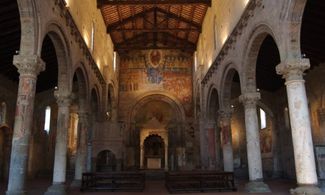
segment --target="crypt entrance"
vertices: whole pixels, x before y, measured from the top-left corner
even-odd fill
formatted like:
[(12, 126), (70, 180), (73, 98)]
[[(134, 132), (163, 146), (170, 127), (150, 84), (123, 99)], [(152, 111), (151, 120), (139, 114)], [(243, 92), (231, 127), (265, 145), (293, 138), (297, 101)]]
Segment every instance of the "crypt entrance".
[(185, 164), (185, 151), (184, 130), (183, 113), (184, 113), (175, 100), (164, 95), (155, 94), (141, 98), (133, 108), (132, 112), (130, 125), (128, 129), (127, 142), (126, 164), (128, 168), (142, 169), (155, 170), (159, 169), (164, 170), (175, 170), (181, 167)]

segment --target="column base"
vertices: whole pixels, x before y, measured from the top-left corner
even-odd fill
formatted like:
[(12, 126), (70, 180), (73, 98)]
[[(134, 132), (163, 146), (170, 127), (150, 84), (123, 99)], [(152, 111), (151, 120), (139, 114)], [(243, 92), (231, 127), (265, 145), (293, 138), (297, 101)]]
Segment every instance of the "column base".
[(73, 180), (70, 186), (74, 188), (80, 188), (81, 186), (81, 180)]
[(50, 186), (44, 194), (45, 195), (64, 195), (68, 194), (66, 192), (66, 186), (63, 184), (52, 184), (54, 185)]
[(8, 191), (7, 190), (6, 195), (27, 195), (27, 192), (25, 191)]
[(325, 180), (323, 179), (318, 179), (318, 186), (322, 192), (325, 192)]
[(261, 181), (251, 181), (245, 185), (245, 188), (246, 192), (251, 193), (270, 193), (271, 191), (268, 185)]
[(290, 194), (295, 195), (318, 195), (323, 194), (320, 189), (316, 186), (312, 185), (307, 185), (303, 186), (298, 186), (297, 188), (293, 189), (290, 190)]

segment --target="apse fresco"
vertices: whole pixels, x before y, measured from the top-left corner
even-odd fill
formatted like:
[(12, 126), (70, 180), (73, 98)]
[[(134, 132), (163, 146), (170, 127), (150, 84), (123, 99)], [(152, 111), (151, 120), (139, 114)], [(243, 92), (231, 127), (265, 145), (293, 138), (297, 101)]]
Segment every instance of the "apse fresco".
[(126, 97), (135, 97), (131, 95), (135, 95), (154, 90), (163, 91), (169, 93), (181, 102), (185, 110), (187, 116), (192, 116), (192, 66), (193, 60), (191, 55), (177, 50), (143, 50), (141, 51), (134, 51), (122, 56), (120, 62), (120, 92)]
[(149, 102), (140, 109), (136, 115), (135, 121), (139, 124), (144, 124), (149, 122), (153, 120), (155, 120), (161, 124), (166, 126), (171, 120), (176, 118), (175, 113), (175, 111), (171, 108), (169, 104), (162, 101), (156, 100)]

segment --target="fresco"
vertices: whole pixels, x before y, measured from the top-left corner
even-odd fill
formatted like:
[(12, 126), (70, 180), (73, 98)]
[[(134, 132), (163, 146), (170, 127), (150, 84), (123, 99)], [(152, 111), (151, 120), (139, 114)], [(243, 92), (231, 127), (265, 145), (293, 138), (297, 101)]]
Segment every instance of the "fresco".
[(177, 50), (142, 50), (130, 52), (126, 55), (121, 56), (120, 61), (120, 88), (121, 98), (129, 99), (142, 93), (157, 90), (166, 92), (177, 98), (184, 108), (187, 116), (192, 116), (192, 67), (193, 59), (191, 55)]
[(177, 117), (173, 115), (175, 111), (171, 108), (169, 104), (162, 101), (156, 100), (154, 100), (149, 102), (140, 109), (137, 114), (135, 120), (138, 124), (144, 124), (149, 122), (153, 120), (154, 119), (158, 121), (161, 124), (165, 126), (173, 119), (174, 119)]

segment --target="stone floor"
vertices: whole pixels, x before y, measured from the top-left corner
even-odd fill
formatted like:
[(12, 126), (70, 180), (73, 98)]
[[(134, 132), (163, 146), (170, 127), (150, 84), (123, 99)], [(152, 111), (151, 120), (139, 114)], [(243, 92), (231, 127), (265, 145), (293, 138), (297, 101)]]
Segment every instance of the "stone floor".
[[(68, 195), (102, 195), (106, 194), (123, 195), (142, 194), (155, 195), (168, 194), (168, 191), (165, 189), (163, 181), (146, 181), (146, 187), (144, 192), (98, 192), (92, 193), (88, 192), (86, 193), (82, 193), (77, 189), (70, 189)], [(275, 180), (266, 182), (270, 187), (273, 193), (267, 193), (265, 194), (284, 195), (289, 195), (289, 189), (294, 188), (296, 182), (287, 180)], [(36, 181), (28, 182), (27, 187), (28, 191), (28, 195), (42, 195), (50, 184), (50, 180), (38, 180)], [(194, 195), (199, 194), (210, 195), (214, 194), (229, 195), (233, 194), (236, 195), (242, 195), (247, 194), (244, 190), (244, 186), (247, 181), (238, 181), (237, 184), (238, 192), (225, 192), (219, 193), (215, 192), (211, 193), (187, 193), (187, 195)], [(7, 185), (3, 183), (0, 183), (0, 195), (4, 195)], [(256, 195), (261, 195), (259, 194), (253, 194)]]

